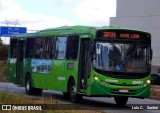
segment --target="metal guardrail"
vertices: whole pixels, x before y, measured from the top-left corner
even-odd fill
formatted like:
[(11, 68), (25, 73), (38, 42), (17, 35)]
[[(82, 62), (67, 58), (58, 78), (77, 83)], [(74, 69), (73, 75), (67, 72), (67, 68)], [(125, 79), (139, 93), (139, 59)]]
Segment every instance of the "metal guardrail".
[(6, 66), (7, 64), (7, 60), (6, 59), (4, 60), (0, 60), (0, 66)]
[(160, 86), (158, 85), (151, 85), (151, 90), (159, 91), (160, 93)]
[(150, 98), (153, 99), (160, 100), (160, 86), (158, 85), (151, 85), (151, 94)]

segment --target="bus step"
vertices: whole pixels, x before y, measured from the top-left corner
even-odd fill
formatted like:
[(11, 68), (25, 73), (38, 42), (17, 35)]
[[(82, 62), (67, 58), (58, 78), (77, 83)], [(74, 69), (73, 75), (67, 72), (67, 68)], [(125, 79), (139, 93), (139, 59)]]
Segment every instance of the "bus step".
[(78, 94), (84, 95), (86, 93), (78, 92)]
[(15, 85), (18, 87), (22, 87), (22, 85), (18, 84)]

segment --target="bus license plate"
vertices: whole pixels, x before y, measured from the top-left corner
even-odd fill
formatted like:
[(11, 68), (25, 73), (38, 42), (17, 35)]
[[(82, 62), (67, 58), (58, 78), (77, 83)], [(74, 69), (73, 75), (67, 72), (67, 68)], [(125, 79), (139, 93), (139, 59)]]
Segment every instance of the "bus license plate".
[(119, 89), (119, 92), (124, 93), (128, 93), (130, 91), (127, 89)]

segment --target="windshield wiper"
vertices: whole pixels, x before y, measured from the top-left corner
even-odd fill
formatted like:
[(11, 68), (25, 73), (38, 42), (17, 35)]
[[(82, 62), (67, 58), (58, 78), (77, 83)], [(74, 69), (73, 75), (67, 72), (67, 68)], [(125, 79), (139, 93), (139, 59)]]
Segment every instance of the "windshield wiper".
[(132, 47), (131, 46), (126, 54), (126, 55), (128, 59), (130, 55), (130, 59), (131, 57), (132, 59), (135, 54), (137, 50), (138, 46), (136, 45), (131, 45)]
[(121, 55), (121, 53), (114, 43), (111, 43), (114, 49), (119, 56)]

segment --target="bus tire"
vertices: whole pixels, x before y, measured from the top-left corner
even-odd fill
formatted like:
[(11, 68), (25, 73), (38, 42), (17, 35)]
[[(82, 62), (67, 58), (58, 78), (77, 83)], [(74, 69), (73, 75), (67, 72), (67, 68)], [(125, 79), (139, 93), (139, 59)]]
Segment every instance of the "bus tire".
[(67, 92), (63, 92), (63, 98), (68, 100), (69, 98), (69, 93)]
[(38, 88), (33, 88), (33, 94), (35, 95), (39, 95), (37, 96), (41, 95), (43, 90)]
[(25, 90), (27, 95), (29, 95), (33, 94), (34, 91), (32, 87), (31, 76), (29, 75), (27, 75), (25, 82)]
[(125, 106), (128, 100), (128, 97), (125, 97), (121, 96), (123, 97), (119, 96), (121, 97), (118, 96), (116, 97), (114, 97), (114, 99), (117, 105), (120, 106)]
[(77, 95), (75, 81), (73, 80), (71, 80), (69, 87), (69, 98), (72, 103), (76, 103), (81, 101), (82, 99), (82, 95), (78, 94)]

